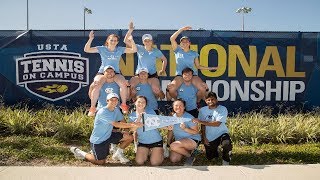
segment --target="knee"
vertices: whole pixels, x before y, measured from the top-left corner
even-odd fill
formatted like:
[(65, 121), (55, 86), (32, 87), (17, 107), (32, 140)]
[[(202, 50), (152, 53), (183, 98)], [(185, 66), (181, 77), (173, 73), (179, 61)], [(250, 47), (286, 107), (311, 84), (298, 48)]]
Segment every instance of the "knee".
[(145, 161), (142, 159), (138, 159), (140, 158), (136, 159), (138, 158), (135, 159), (137, 165), (144, 165)]
[(93, 164), (100, 165), (104, 165), (105, 163), (105, 159), (101, 160), (97, 160), (94, 162), (93, 163)]
[(173, 143), (171, 143), (170, 148), (171, 151), (175, 151), (179, 148), (177, 144)]
[(179, 158), (175, 156), (170, 156), (170, 161), (174, 163), (176, 163), (180, 161), (180, 158)]
[(227, 151), (227, 152), (232, 150), (232, 145), (230, 140), (223, 140), (221, 143), (221, 144), (223, 151)]
[(161, 165), (162, 161), (163, 160), (158, 159), (160, 160), (150, 160), (151, 167), (152, 166), (157, 166)]

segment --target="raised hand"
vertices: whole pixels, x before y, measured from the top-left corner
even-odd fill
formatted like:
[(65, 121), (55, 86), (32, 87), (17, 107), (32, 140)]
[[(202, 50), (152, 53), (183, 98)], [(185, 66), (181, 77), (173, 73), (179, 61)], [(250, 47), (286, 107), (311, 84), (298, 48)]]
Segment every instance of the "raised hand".
[(179, 29), (183, 31), (190, 30), (193, 28), (191, 26), (186, 26)]
[(132, 30), (132, 32), (135, 28), (133, 23), (132, 20), (129, 24), (129, 30)]
[(94, 31), (92, 31), (94, 30), (90, 31), (89, 35), (89, 39), (94, 39)]

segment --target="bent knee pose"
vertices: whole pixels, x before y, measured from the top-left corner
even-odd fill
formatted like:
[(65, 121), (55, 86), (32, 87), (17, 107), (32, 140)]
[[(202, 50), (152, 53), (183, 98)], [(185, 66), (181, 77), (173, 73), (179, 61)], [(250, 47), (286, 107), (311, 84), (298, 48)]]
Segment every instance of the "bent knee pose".
[[(137, 47), (138, 63), (136, 69), (136, 74), (138, 74), (138, 70), (142, 68), (144, 68), (148, 69), (149, 73), (148, 83), (151, 85), (153, 91), (157, 96), (157, 98), (164, 99), (164, 94), (160, 87), (160, 83), (156, 67), (156, 60), (160, 58), (162, 62), (162, 66), (160, 72), (159, 70), (159, 75), (161, 75), (165, 73), (167, 64), (167, 60), (166, 58), (159, 49), (153, 47), (153, 40), (152, 35), (148, 34), (143, 34), (142, 39), (143, 45), (138, 45), (137, 43)], [(134, 29), (133, 23), (131, 21), (129, 28), (130, 26), (129, 30), (126, 35), (125, 38), (124, 42), (128, 45), (130, 45), (128, 39), (127, 41), (127, 37), (130, 37), (132, 32)], [(133, 76), (130, 80), (130, 85), (131, 87), (135, 87), (139, 82), (138, 78), (137, 76)]]
[(206, 97), (205, 101), (207, 106), (203, 107), (199, 110), (199, 114), (198, 119), (193, 121), (201, 124), (202, 135), (206, 153), (207, 160), (211, 160), (214, 158), (219, 158), (218, 148), (221, 144), (222, 149), (222, 153), (223, 165), (229, 165), (231, 158), (232, 144), (226, 124), (227, 117), (228, 113), (227, 108), (223, 106), (218, 104), (217, 96), (214, 92), (210, 92)]
[(90, 85), (89, 95), (91, 99), (91, 104), (88, 116), (94, 116), (96, 109), (96, 104), (99, 96), (99, 92), (105, 80), (104, 76), (102, 74), (105, 66), (110, 66), (114, 67), (116, 74), (113, 80), (119, 85), (120, 89), (120, 95), (122, 103), (121, 107), (124, 113), (127, 113), (129, 107), (126, 105), (127, 95), (127, 86), (128, 84), (124, 77), (120, 72), (119, 65), (120, 59), (122, 54), (127, 53), (132, 53), (136, 52), (136, 46), (133, 40), (132, 36), (127, 38), (131, 44), (131, 48), (121, 47), (116, 46), (119, 42), (119, 36), (115, 34), (112, 34), (107, 37), (105, 44), (101, 46), (91, 47), (92, 42), (94, 38), (94, 33), (92, 30), (89, 35), (89, 38), (86, 44), (85, 43), (84, 51), (88, 53), (99, 53), (101, 57), (101, 65), (99, 69), (98, 74), (95, 76), (93, 84)]
[[(173, 34), (170, 38), (171, 44), (174, 51), (176, 62), (176, 76), (173, 80), (168, 86), (168, 91), (169, 95), (174, 94), (183, 81), (181, 76), (182, 74), (182, 70), (188, 67), (192, 69), (194, 72), (194, 76), (192, 79), (192, 83), (198, 90), (197, 96), (198, 100), (199, 101), (205, 97), (206, 91), (208, 88), (206, 84), (198, 77), (197, 69), (198, 69), (205, 70), (214, 70), (217, 68), (215, 67), (207, 67), (201, 66), (198, 59), (199, 55), (198, 53), (190, 49), (191, 42), (189, 38), (185, 36), (183, 36), (180, 40), (180, 44), (176, 43), (176, 39), (181, 32), (192, 29), (188, 26), (181, 28)], [(196, 70), (195, 67), (197, 68)]]
[(168, 142), (170, 143), (173, 137), (174, 137), (175, 141), (170, 144), (170, 160), (175, 163), (181, 161), (183, 157), (187, 157), (187, 159), (192, 156), (191, 155), (192, 151), (197, 148), (198, 142), (202, 140), (201, 139), (198, 129), (197, 123), (194, 123), (192, 120), (196, 119), (190, 114), (186, 112), (185, 111), (185, 101), (181, 99), (178, 99), (173, 102), (173, 109), (175, 113), (173, 116), (176, 117), (190, 118), (190, 121), (185, 122), (180, 124), (176, 124), (173, 126), (173, 130), (168, 132)]
[(113, 156), (113, 159), (119, 160), (122, 163), (127, 163), (129, 160), (124, 157), (123, 153), (123, 149), (129, 145), (133, 140), (133, 136), (127, 133), (116, 132), (112, 132), (113, 127), (124, 128), (138, 128), (143, 125), (140, 123), (123, 123), (123, 116), (117, 106), (119, 99), (118, 95), (114, 93), (110, 93), (107, 97), (107, 106), (100, 109), (97, 113), (94, 123), (94, 127), (92, 133), (90, 137), (90, 143), (93, 154), (87, 153), (83, 151), (76, 147), (69, 148), (76, 158), (88, 160), (90, 162), (94, 164), (101, 165), (105, 163), (106, 159), (109, 154), (109, 148), (111, 143), (116, 144), (120, 143), (119, 147)]
[[(136, 132), (137, 138), (137, 147), (136, 156), (135, 160), (138, 165), (144, 165), (145, 163), (148, 159), (149, 153), (150, 155), (150, 164), (153, 166), (157, 166), (162, 164), (164, 158), (163, 153), (163, 142), (162, 138), (158, 129), (155, 129), (147, 131), (143, 131), (143, 128), (138, 128)], [(137, 96), (135, 103), (136, 111), (130, 114), (129, 117), (130, 122), (139, 122), (143, 121), (141, 119), (142, 113), (152, 114), (156, 115), (155, 111), (146, 108), (147, 103), (148, 105), (147, 98), (143, 96)]]

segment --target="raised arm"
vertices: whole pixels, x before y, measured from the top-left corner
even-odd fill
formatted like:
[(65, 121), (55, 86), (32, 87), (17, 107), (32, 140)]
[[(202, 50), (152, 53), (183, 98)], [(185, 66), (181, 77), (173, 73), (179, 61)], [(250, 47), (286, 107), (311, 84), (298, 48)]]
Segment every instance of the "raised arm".
[(132, 36), (131, 34), (127, 39), (128, 39), (130, 46), (131, 47), (126, 47), (125, 51), (123, 52), (128, 53), (133, 53), (137, 52), (137, 48)]
[(204, 70), (215, 70), (218, 68), (216, 67), (207, 67), (200, 65), (199, 60), (198, 58), (195, 58), (194, 63), (197, 69)]
[(176, 50), (178, 46), (178, 42), (177, 44), (176, 39), (180, 33), (186, 30), (190, 30), (193, 29), (189, 26), (186, 26), (181, 28), (173, 34), (170, 38), (170, 40), (173, 50)]
[(126, 34), (124, 39), (124, 43), (129, 47), (131, 47), (131, 44), (129, 40), (128, 39), (131, 35), (134, 29), (134, 26), (132, 20), (129, 24), (129, 28), (127, 33)]
[(98, 49), (95, 47), (91, 47), (92, 42), (94, 38), (94, 31), (90, 31), (89, 36), (89, 38), (87, 42), (84, 47), (84, 52), (89, 53), (98, 53)]

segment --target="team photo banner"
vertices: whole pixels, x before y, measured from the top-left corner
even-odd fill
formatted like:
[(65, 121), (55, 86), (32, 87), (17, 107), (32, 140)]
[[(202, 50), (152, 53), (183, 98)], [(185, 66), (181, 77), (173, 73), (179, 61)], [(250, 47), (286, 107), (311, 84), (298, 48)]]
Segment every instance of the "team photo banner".
[[(267, 106), (276, 107), (298, 107), (311, 108), (320, 106), (320, 36), (318, 32), (252, 32), (230, 31), (200, 30), (184, 31), (181, 35), (188, 36), (191, 41), (191, 49), (199, 54), (199, 61), (202, 66), (214, 66), (218, 68), (216, 71), (198, 70), (199, 77), (208, 85), (210, 91), (217, 92), (218, 100), (232, 112), (245, 111)], [(75, 107), (90, 103), (87, 93), (90, 84), (97, 73), (101, 63), (100, 54), (88, 54), (83, 51), (84, 46), (88, 39), (89, 31), (73, 30), (32, 30), (28, 31), (0, 31), (0, 58), (1, 62), (0, 69), (0, 93), (1, 99), (5, 104), (12, 105), (19, 103), (25, 103), (35, 107), (41, 107), (49, 103), (60, 106)], [(147, 33), (153, 36), (154, 46), (162, 51), (168, 62), (165, 74), (158, 77), (164, 92), (167, 85), (175, 76), (176, 65), (175, 58), (170, 42), (170, 37), (176, 30), (134, 30), (133, 35), (136, 44), (143, 45), (141, 37)], [(122, 55), (119, 68), (128, 81), (134, 74), (137, 64), (137, 53)], [(120, 36), (119, 46), (125, 46), (123, 39), (128, 30), (97, 30), (91, 46), (99, 46), (105, 43), (107, 35), (116, 34)], [(169, 102), (159, 100), (160, 108), (164, 109)], [(160, 70), (162, 60), (158, 60), (156, 67)]]

